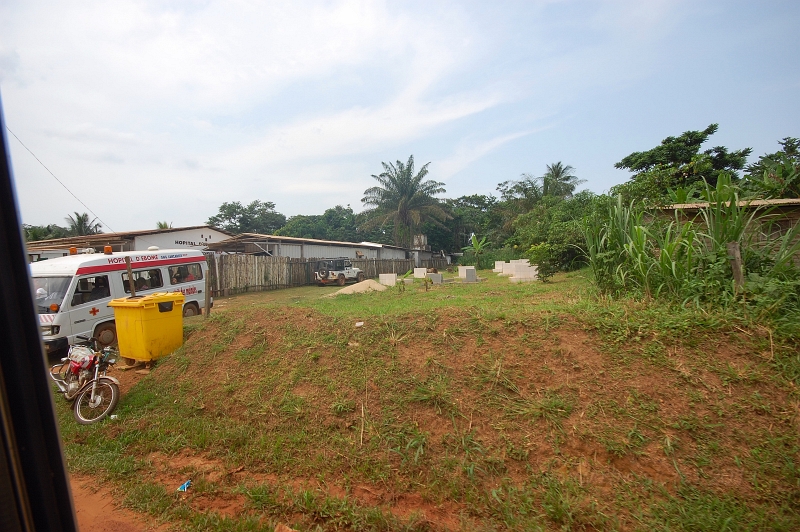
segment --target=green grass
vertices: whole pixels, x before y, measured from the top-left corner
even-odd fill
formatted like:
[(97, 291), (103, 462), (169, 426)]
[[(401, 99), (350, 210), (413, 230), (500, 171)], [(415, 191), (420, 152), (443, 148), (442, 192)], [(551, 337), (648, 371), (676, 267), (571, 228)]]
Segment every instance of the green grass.
[[(780, 361), (786, 345), (764, 343), (764, 336), (735, 317), (649, 301), (597, 299), (582, 272), (555, 276), (552, 283), (513, 284), (484, 271), (488, 281), (473, 285), (452, 284), (321, 299), (333, 289), (312, 287), (239, 296), (221, 301), (211, 319), (186, 322), (187, 344), (162, 362), (124, 396), (118, 408), (119, 419), (90, 426), (76, 426), (64, 401), (56, 402), (69, 469), (112, 483), (126, 506), (182, 530), (269, 530), (279, 521), (301, 530), (428, 530), (443, 526), (435, 517), (438, 508), (449, 516), (447, 526), (465, 530), (640, 529), (654, 528), (755, 530), (800, 528), (799, 440), (795, 428), (800, 393)], [(181, 499), (162, 480), (172, 458), (187, 455), (225, 470), (212, 482), (195, 465), (173, 473), (194, 476), (195, 487)], [(233, 518), (205, 511), (199, 500), (241, 497), (243, 508)], [(407, 501), (409, 511), (397, 512), (398, 501)], [(771, 346), (776, 356), (761, 356)]]

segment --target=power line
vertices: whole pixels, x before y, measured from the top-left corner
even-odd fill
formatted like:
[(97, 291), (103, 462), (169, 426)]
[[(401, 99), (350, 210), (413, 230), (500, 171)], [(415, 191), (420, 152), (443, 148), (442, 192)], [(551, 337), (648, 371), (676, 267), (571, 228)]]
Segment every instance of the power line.
[(109, 229), (111, 233), (117, 233), (106, 223), (79, 198), (60, 180), (55, 175), (19, 138), (7, 125), (6, 128), (11, 135), (15, 137), (19, 143), (23, 146), (56, 181), (80, 203), (98, 220), (107, 228)]
[[(60, 180), (58, 178), (19, 138), (7, 125), (6, 128), (29, 153), (40, 163), (51, 176), (81, 204), (113, 234), (118, 234), (106, 223), (79, 198)], [(138, 237), (142, 240), (151, 244), (154, 244), (154, 242), (143, 237)]]

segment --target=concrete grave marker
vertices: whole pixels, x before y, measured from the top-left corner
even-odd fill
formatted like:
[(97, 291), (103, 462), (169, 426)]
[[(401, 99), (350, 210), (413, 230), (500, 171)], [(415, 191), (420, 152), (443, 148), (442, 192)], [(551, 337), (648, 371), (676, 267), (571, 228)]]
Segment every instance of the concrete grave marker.
[(503, 263), (502, 266), (502, 273), (499, 273), (498, 276), (509, 276), (513, 275), (513, 267), (514, 269), (516, 263), (512, 262), (508, 262), (510, 263)]
[(427, 277), (431, 279), (433, 285), (434, 284), (442, 284), (443, 282), (443, 275), (441, 274), (427, 273)]
[(379, 280), (380, 284), (390, 286), (394, 286), (397, 282), (397, 274), (393, 273), (389, 274), (379, 274)]
[(465, 276), (463, 282), (469, 282), (469, 283), (478, 281), (477, 274), (477, 273), (474, 267), (468, 267), (465, 271)]
[(515, 265), (514, 275), (510, 279), (511, 283), (531, 282), (538, 279), (538, 270), (536, 266), (530, 266), (526, 264), (521, 264), (519, 263)]

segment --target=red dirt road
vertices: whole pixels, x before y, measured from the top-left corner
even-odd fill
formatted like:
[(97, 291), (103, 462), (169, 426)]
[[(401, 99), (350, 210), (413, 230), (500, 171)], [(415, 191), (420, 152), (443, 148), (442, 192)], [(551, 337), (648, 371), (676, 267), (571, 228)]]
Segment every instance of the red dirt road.
[(72, 475), (70, 481), (74, 506), (77, 516), (78, 527), (81, 532), (142, 532), (156, 530), (160, 527), (148, 522), (137, 514), (116, 506), (109, 489), (96, 485), (92, 478)]

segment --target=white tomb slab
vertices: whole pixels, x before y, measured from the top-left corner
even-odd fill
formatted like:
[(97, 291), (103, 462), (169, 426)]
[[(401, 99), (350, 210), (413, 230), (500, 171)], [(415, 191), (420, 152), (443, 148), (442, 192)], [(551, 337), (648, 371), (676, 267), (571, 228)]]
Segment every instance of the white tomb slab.
[(511, 262), (507, 263), (503, 263), (503, 268), (502, 273), (497, 274), (500, 276), (509, 276), (513, 275), (513, 269), (517, 263)]
[(394, 286), (397, 282), (397, 274), (392, 273), (390, 274), (379, 274), (379, 283), (383, 285)]
[(502, 273), (503, 269), (504, 261), (495, 261), (495, 268), (494, 266), (493, 272), (498, 273)]
[(413, 277), (416, 278), (424, 279), (426, 277), (427, 273), (427, 268), (414, 268), (413, 273)]
[(515, 270), (515, 274), (510, 279), (511, 283), (529, 282), (534, 281), (538, 279), (538, 270), (536, 266), (529, 266), (521, 264), (517, 264)]

